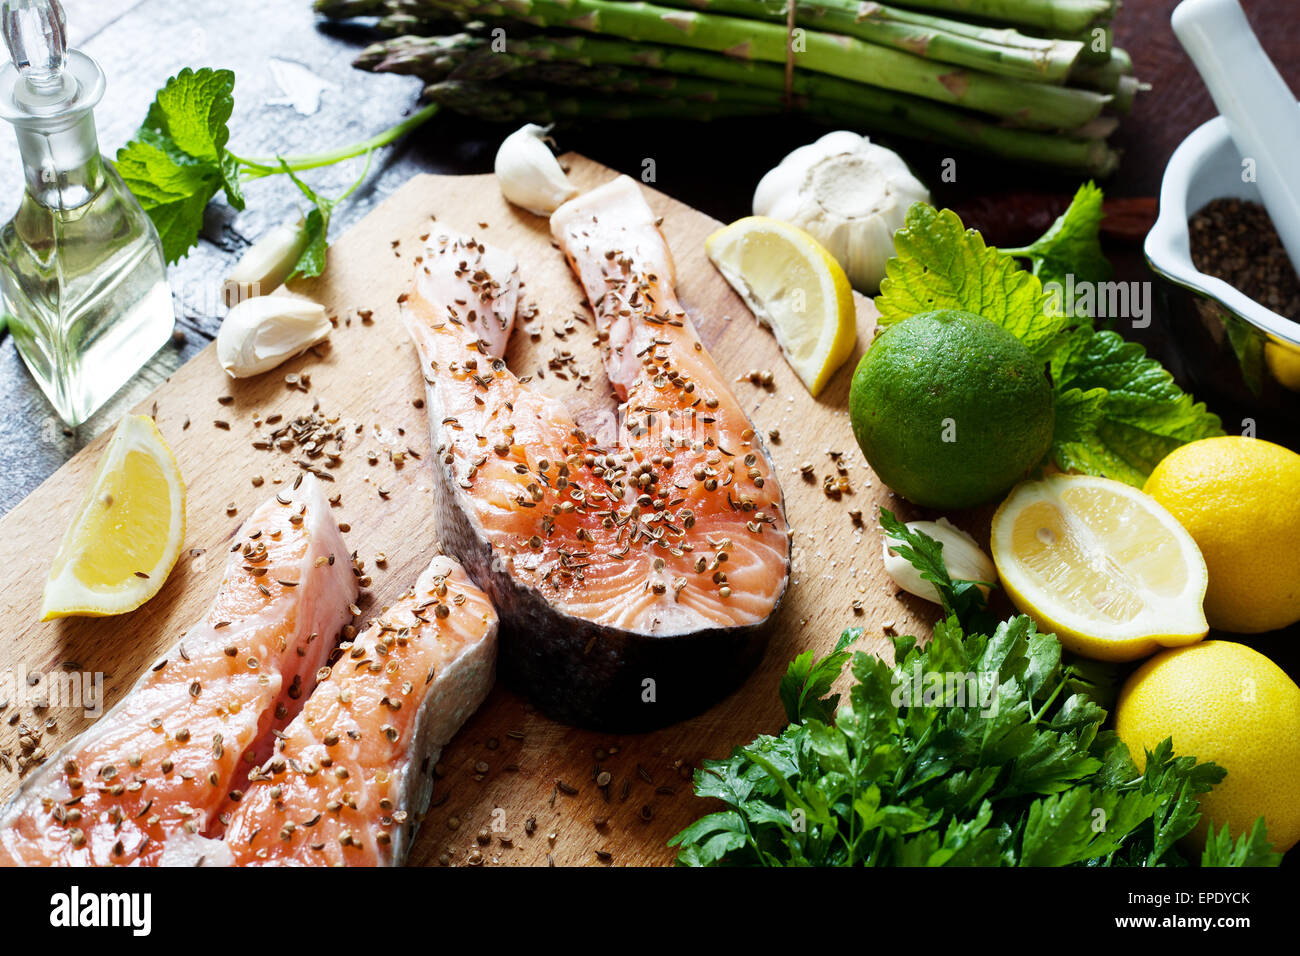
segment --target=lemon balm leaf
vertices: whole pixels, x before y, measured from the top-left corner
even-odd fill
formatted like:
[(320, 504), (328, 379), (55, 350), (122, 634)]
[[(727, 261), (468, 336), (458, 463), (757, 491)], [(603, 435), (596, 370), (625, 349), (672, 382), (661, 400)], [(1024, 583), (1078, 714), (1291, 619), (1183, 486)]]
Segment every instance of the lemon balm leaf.
[(284, 159), (280, 159), (282, 169), (313, 206), (303, 219), (302, 233), (306, 240), (302, 253), (286, 281), (300, 277), (312, 277), (320, 275), (325, 268), (328, 246), (328, 233), (330, 218), (338, 201), (320, 195), (297, 175)]
[(1111, 447), (1098, 432), (1104, 425), (1107, 391), (1103, 388), (1088, 389), (1070, 388), (1057, 391), (1055, 424), (1051, 456), (1056, 465), (1064, 471), (1073, 471), (1091, 475), (1100, 475), (1140, 486), (1151, 466), (1139, 458), (1135, 460), (1131, 449)]
[(1147, 354), (1140, 344), (1127, 341), (1114, 332), (1077, 328), (1063, 340), (1051, 358), (1050, 371), (1057, 393), (1055, 431), (1051, 455), (1060, 468), (1113, 478), (1140, 487), (1156, 464), (1174, 449), (1187, 442), (1223, 434), (1221, 420), (1177, 385), (1169, 372)]
[(1016, 260), (987, 245), (978, 231), (966, 229), (955, 212), (917, 203), (910, 208), (905, 225), (894, 236), (896, 255), (888, 261), (880, 295), (875, 300), (885, 326), (924, 312), (942, 309), (956, 309), (981, 315), (1013, 333), (1037, 356), (1046, 359), (1070, 320), (1061, 315), (1049, 315), (1046, 310), (1049, 300), (1037, 278), (1020, 267)]
[[(1109, 331), (1097, 332), (1087, 322), (1061, 314), (1054, 296), (1045, 292), (1039, 276), (1054, 282), (1073, 274), (1076, 283), (1102, 281), (1111, 274), (1097, 238), (1102, 214), (1102, 191), (1090, 182), (1081, 187), (1067, 212), (1034, 244), (1007, 252), (986, 245), (977, 231), (965, 229), (957, 214), (917, 202), (909, 211), (905, 226), (895, 234), (896, 256), (889, 261), (877, 301), (882, 327), (936, 309), (956, 309), (982, 315), (1011, 332), (1047, 365), (1055, 392), (1055, 425), (1050, 457), (1061, 469), (1106, 476), (1140, 487), (1154, 466), (1173, 449), (1192, 440), (1222, 434), (1220, 419), (1180, 388), (1166, 369), (1147, 355), (1143, 347)], [(1022, 269), (1015, 256), (1030, 258), (1034, 272)]]
[(1110, 278), (1112, 269), (1102, 250), (1100, 242), (1100, 226), (1103, 215), (1103, 195), (1101, 189), (1090, 181), (1080, 187), (1068, 208), (1038, 240), (1023, 248), (1002, 250), (1005, 255), (1030, 259), (1032, 273), (1046, 286), (1052, 283), (1065, 284), (1067, 276), (1073, 276), (1075, 282), (1101, 282)]

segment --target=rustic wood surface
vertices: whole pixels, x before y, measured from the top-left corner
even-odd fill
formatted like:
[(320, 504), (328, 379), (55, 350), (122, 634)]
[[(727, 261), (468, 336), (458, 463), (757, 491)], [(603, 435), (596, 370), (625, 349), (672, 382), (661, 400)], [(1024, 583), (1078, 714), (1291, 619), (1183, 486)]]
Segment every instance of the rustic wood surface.
[[(366, 74), (348, 66), (371, 36), (361, 25), (320, 22), (306, 0), (65, 0), (71, 43), (97, 58), (107, 74), (108, 94), (96, 111), (102, 150), (110, 156), (132, 135), (159, 84), (185, 66), (232, 67), (237, 75), (231, 146), (242, 155), (309, 152), (364, 139), (400, 120), (414, 106), (421, 83), (413, 78)], [(299, 200), (296, 191), (278, 178), (250, 183), (245, 213), (214, 203), (201, 245), (170, 271), (182, 340), (163, 349), (105, 410), (74, 431), (63, 430), (5, 335), (0, 343), (0, 512), (9, 510), (60, 465), (205, 346), (221, 322), (215, 294), (220, 278), (248, 243), (290, 214)], [(781, 156), (825, 131), (812, 123), (782, 118), (698, 124), (650, 123), (631, 135), (622, 123), (596, 123), (562, 131), (561, 144), (621, 171), (637, 174), (645, 158), (656, 160), (658, 189), (727, 222), (748, 213), (754, 184)], [(1177, 0), (1126, 0), (1115, 22), (1116, 43), (1132, 53), (1137, 74), (1152, 84), (1115, 135), (1126, 156), (1118, 173), (1104, 184), (1108, 195), (1155, 196), (1166, 161), (1181, 139), (1216, 111), (1167, 22)], [(339, 235), (417, 173), (487, 173), (503, 131), (499, 127), (441, 116), (378, 158), (369, 181), (334, 214)], [(1018, 189), (1072, 193), (1078, 178), (906, 140), (881, 139), (902, 152), (944, 205)], [(1300, 22), (1292, 4), (1275, 0), (1242, 0), (1262, 42), (1294, 89), (1300, 90)], [(0, 217), (16, 208), (23, 182), (16, 146), (7, 129), (0, 129)], [(1158, 313), (1149, 329), (1129, 332), (1168, 362), (1178, 333), (1169, 316)], [(290, 104), (275, 69), (296, 65), (300, 81), (324, 83), (318, 103)], [(1121, 280), (1152, 280), (1138, 248), (1115, 245), (1108, 249)], [(357, 173), (353, 163), (309, 173), (307, 180), (330, 195), (342, 191)], [(1261, 417), (1260, 433), (1300, 446), (1300, 425)], [(958, 160), (956, 181), (940, 180), (941, 163), (951, 156)]]
[[(340, 323), (327, 346), (252, 380), (229, 381), (209, 346), (136, 408), (155, 415), (189, 485), (186, 552), (159, 595), (128, 617), (36, 622), (45, 569), (108, 437), (102, 435), (0, 521), (0, 561), (29, 570), (10, 579), (0, 598), (0, 614), (11, 624), (0, 652), (0, 667), (49, 675), (72, 663), (78, 671), (106, 672), (106, 704), (111, 706), (156, 655), (204, 613), (221, 579), (228, 544), (246, 514), (298, 472), (299, 451), (253, 450), (252, 443), (279, 425), (266, 417), (317, 414), (345, 426), (345, 452), (328, 493), (342, 495), (335, 513), (374, 580), (362, 610), (368, 618), (410, 586), (435, 548), (428, 431), (417, 359), (400, 322), (395, 299), (409, 285), (430, 217), (510, 249), (520, 259), (525, 299), (539, 305), (539, 317), (518, 327), (508, 355), (513, 369), (574, 406), (612, 403), (580, 288), (551, 242), (546, 220), (514, 209), (502, 200), (492, 175), (467, 178), (418, 176), (334, 244), (325, 277), (297, 288), (324, 303)], [(925, 633), (929, 622), (924, 603), (897, 595), (881, 564), (876, 535), (854, 524), (853, 511), (869, 526), (878, 504), (908, 513), (856, 455), (844, 455), (852, 492), (835, 502), (822, 491), (821, 479), (837, 472), (832, 453), (855, 448), (845, 408), (851, 362), (814, 401), (781, 358), (778, 348), (704, 257), (703, 240), (719, 223), (656, 191), (647, 192), (677, 259), (680, 297), (725, 374), (738, 379), (751, 369), (771, 369), (774, 389), (739, 381), (732, 385), (769, 441), (795, 534), (792, 582), (760, 669), (738, 692), (697, 718), (653, 734), (618, 737), (563, 727), (533, 712), (524, 700), (499, 686), (443, 756), (434, 805), (414, 850), (413, 863), (467, 862), (475, 852), (487, 862), (585, 864), (663, 863), (673, 858), (666, 840), (707, 807), (690, 794), (690, 769), (784, 723), (775, 688), (787, 662), (805, 647), (827, 652), (845, 626), (864, 626), (863, 650), (886, 651), (885, 629)], [(18, 722), (0, 729), (0, 749), (18, 755), (17, 733), (55, 719), (40, 744), (50, 754), (89, 722), (78, 709), (63, 706), (32, 714), (31, 703), (48, 694), (49, 676), (8, 705)], [(614, 177), (614, 171), (570, 154), (574, 182), (587, 188)], [(874, 305), (859, 296), (859, 352), (873, 329)], [(574, 354), (566, 375), (548, 367), (558, 349)], [(286, 382), (286, 376), (309, 376), (306, 392)], [(814, 463), (815, 481), (800, 476), (804, 460)], [(5, 795), (18, 783), (17, 773), (0, 780)], [(601, 769), (612, 775), (603, 790), (594, 782)]]

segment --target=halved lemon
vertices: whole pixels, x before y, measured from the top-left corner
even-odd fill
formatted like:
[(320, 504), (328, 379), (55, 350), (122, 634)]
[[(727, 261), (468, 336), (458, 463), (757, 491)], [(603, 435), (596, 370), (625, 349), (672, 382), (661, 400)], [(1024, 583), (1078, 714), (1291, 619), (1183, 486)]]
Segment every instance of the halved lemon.
[(1193, 539), (1164, 507), (1140, 490), (1114, 480), (1080, 475), (1056, 475), (1019, 484), (997, 510), (992, 523), (991, 550), (1000, 578), (1015, 606), (1034, 619), (1042, 630), (1055, 633), (1065, 647), (1087, 657), (1112, 661), (1135, 660), (1164, 647), (1187, 645), (1202, 639), (1209, 629), (1202, 609), (1208, 578), (1205, 562)]
[(97, 467), (90, 486), (56, 553), (45, 589), (42, 620), (74, 615), (105, 616), (124, 613), (139, 607), (158, 592), (179, 557), (185, 534), (185, 488), (177, 463), (152, 419), (141, 414), (122, 418)]
[(851, 355), (856, 341), (856, 314), (852, 288), (841, 266), (817, 240), (803, 230), (776, 219), (756, 216), (743, 218), (713, 233), (706, 241), (706, 251), (710, 259), (762, 323), (771, 327), (787, 360), (813, 396), (817, 395), (833, 374)]

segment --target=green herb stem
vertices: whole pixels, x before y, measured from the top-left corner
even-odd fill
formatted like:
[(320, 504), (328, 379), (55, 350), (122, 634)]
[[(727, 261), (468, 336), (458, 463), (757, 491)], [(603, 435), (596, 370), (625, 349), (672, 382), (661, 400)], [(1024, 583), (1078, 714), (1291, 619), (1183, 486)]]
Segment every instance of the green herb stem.
[(440, 105), (435, 103), (426, 106), (403, 121), (365, 141), (325, 152), (303, 156), (262, 158), (246, 158), (230, 154), (244, 169), (242, 179), (251, 180), (284, 173), (286, 168), (296, 172), (332, 165), (342, 161), (366, 154), (390, 144), (427, 122), (439, 111)]

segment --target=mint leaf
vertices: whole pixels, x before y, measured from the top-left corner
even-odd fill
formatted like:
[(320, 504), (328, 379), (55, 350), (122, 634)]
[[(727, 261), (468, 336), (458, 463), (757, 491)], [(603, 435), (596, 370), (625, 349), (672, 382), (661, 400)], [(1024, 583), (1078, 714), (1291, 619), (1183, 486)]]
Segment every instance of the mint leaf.
[(227, 124), (233, 111), (233, 90), (235, 79), (233, 71), (204, 68), (197, 71), (187, 68), (168, 80), (149, 109), (142, 130), (149, 130), (164, 136), (180, 151), (216, 170), (231, 206), (243, 210), (244, 202), (238, 179), (238, 164), (225, 150), (230, 135)]
[(195, 158), (210, 160), (214, 166), (220, 164), (229, 135), (227, 123), (233, 111), (233, 90), (235, 79), (233, 71), (204, 68), (197, 71), (187, 68), (171, 78), (157, 94), (147, 113), (144, 127), (166, 135), (182, 150)]
[(1064, 338), (1050, 360), (1050, 370), (1057, 394), (1055, 434), (1051, 453), (1059, 468), (1107, 476), (1140, 487), (1156, 464), (1175, 448), (1196, 439), (1223, 434), (1220, 419), (1179, 388), (1168, 371), (1147, 355), (1142, 345), (1125, 340), (1116, 333), (1081, 327)]
[(142, 130), (138, 137), (119, 150), (116, 159), (116, 167), (125, 184), (135, 195), (159, 234), (166, 262), (177, 262), (196, 244), (202, 227), (204, 210), (207, 204), (223, 186), (220, 176), (210, 165), (194, 161), (170, 145), (165, 138), (155, 132)]
[(222, 189), (233, 208), (243, 209), (245, 204), (239, 184), (239, 163), (224, 149), (229, 135), (227, 123), (233, 109), (234, 74), (230, 70), (188, 69), (169, 79), (154, 100), (138, 133), (116, 154), (118, 171), (158, 230), (167, 263), (178, 261), (197, 243), (207, 203)]
[(958, 309), (984, 316), (1016, 335), (1032, 352), (1046, 360), (1057, 338), (1070, 322), (1063, 316), (1046, 314), (1047, 297), (1038, 278), (1020, 268), (1014, 259), (985, 244), (980, 233), (966, 229), (955, 213), (916, 202), (909, 211), (904, 227), (894, 234), (896, 256), (889, 260), (876, 304), (881, 314), (880, 325), (886, 326), (923, 312), (941, 309)]
[(1002, 250), (1005, 255), (1030, 259), (1032, 272), (1046, 286), (1053, 282), (1064, 285), (1067, 276), (1073, 275), (1076, 282), (1101, 282), (1110, 278), (1112, 269), (1102, 250), (1100, 242), (1100, 224), (1103, 217), (1103, 193), (1092, 181), (1080, 186), (1068, 209), (1058, 218), (1044, 235), (1027, 247)]

